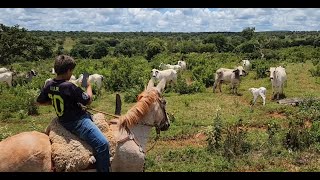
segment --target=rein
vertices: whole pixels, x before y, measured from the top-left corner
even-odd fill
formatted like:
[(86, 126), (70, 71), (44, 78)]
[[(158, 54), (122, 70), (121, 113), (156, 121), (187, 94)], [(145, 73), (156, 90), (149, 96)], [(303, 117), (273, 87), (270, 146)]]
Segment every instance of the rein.
[(101, 113), (105, 115), (111, 116), (117, 118), (121, 117), (120, 116), (108, 113), (95, 109), (85, 106), (81, 104), (80, 104), (83, 109), (86, 110), (90, 110)]
[[(154, 140), (154, 142), (152, 146), (146, 151), (144, 151), (142, 147), (138, 141), (134, 136), (134, 135), (129, 128), (126, 128), (127, 132), (128, 132), (128, 136), (116, 142), (118, 143), (122, 143), (129, 140), (133, 140), (139, 148), (139, 151), (145, 154), (148, 152), (152, 149), (153, 149), (156, 143), (160, 136), (160, 133), (157, 132), (157, 134)], [(139, 124), (141, 125), (150, 126), (154, 127), (154, 126), (147, 124)]]

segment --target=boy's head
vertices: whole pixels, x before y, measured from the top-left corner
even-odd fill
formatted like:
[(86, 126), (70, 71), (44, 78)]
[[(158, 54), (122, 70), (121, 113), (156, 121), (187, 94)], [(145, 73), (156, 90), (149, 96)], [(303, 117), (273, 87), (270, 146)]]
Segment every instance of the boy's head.
[(75, 68), (76, 64), (75, 60), (71, 57), (67, 55), (60, 55), (55, 59), (54, 68), (54, 69), (57, 75), (59, 75), (67, 73), (68, 70), (73, 70)]

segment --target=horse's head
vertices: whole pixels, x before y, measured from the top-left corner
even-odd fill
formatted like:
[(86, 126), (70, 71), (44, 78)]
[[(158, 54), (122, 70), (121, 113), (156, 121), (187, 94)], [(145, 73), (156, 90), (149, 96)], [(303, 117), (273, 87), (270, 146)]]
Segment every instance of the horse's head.
[(155, 89), (157, 93), (156, 94), (156, 99), (154, 107), (154, 119), (153, 117), (154, 122), (153, 123), (155, 127), (158, 134), (161, 132), (159, 131), (164, 131), (168, 130), (170, 125), (170, 121), (168, 115), (166, 111), (166, 101), (164, 97), (162, 95), (163, 92), (165, 87), (166, 81), (165, 79), (162, 79), (156, 87), (154, 87), (154, 83), (153, 79), (150, 79), (148, 84), (147, 89), (148, 90), (150, 91)]
[(158, 134), (162, 131), (168, 130), (170, 123), (168, 116), (166, 112), (166, 102), (162, 95), (162, 93), (165, 87), (166, 81), (165, 79), (161, 80), (159, 84), (154, 88), (154, 82), (152, 78), (151, 78), (146, 89), (138, 96), (138, 100), (136, 105), (129, 110), (126, 115), (120, 117), (120, 128), (125, 127), (130, 128), (138, 124), (146, 126), (155, 127)]

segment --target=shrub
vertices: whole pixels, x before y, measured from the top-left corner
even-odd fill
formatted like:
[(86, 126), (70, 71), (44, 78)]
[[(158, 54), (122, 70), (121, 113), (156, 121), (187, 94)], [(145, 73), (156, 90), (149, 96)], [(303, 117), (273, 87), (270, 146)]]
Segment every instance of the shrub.
[(311, 135), (308, 130), (304, 127), (304, 125), (303, 121), (299, 120), (291, 120), (291, 122), (289, 124), (289, 130), (286, 134), (284, 141), (284, 146), (288, 149), (294, 150), (294, 151), (298, 150), (302, 150), (309, 147), (312, 143), (312, 139)]
[(208, 144), (207, 149), (212, 152), (213, 151), (219, 149), (221, 147), (222, 133), (222, 121), (220, 115), (219, 110), (217, 110), (216, 115), (216, 116), (213, 121), (213, 126), (209, 128), (208, 138), (206, 139)]
[(320, 77), (320, 64), (317, 65), (313, 68), (309, 69), (309, 71), (311, 74), (311, 76), (316, 77)]
[(133, 88), (129, 88), (131, 89), (127, 90), (124, 96), (124, 101), (128, 103), (132, 103), (137, 101), (137, 97), (140, 93), (141, 91), (139, 87), (135, 87)]
[(249, 152), (250, 148), (251, 150), (251, 145), (246, 140), (247, 131), (243, 128), (242, 127), (242, 120), (240, 119), (237, 124), (227, 128), (227, 133), (226, 140), (225, 138), (223, 149), (224, 147), (224, 151), (223, 155), (228, 158), (228, 160), (239, 155)]

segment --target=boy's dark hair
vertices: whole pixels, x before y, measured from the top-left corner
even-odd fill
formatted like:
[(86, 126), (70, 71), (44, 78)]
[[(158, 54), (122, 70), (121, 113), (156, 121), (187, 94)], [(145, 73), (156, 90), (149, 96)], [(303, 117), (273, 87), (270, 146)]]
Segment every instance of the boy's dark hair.
[(70, 69), (74, 69), (76, 65), (76, 64), (75, 60), (71, 57), (67, 55), (58, 55), (60, 56), (56, 57), (54, 65), (54, 69), (57, 75), (60, 75), (65, 73)]

